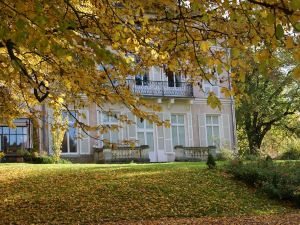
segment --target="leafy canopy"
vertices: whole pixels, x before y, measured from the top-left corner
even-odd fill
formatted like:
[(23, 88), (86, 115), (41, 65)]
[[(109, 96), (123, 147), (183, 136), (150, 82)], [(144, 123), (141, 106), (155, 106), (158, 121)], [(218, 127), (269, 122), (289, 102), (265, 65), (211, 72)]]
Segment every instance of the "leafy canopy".
[[(249, 48), (257, 47), (258, 51), (252, 56), (262, 67), (267, 65), (278, 46), (292, 52), (296, 65), (292, 73), (295, 77), (300, 78), (300, 55), (299, 42), (300, 20), (300, 4), (298, 0), (272, 0), (268, 1), (258, 0), (237, 1), (233, 0), (194, 0), (188, 1), (158, 0), (129, 0), (123, 1), (101, 0), (14, 0), (16, 1), (0, 0), (0, 63), (1, 107), (0, 114), (3, 121), (8, 122), (16, 117), (30, 115), (40, 116), (39, 106), (44, 103), (53, 108), (81, 107), (89, 103), (95, 103), (100, 107), (105, 103), (123, 103), (137, 116), (155, 120), (154, 115), (148, 114), (139, 109), (143, 107), (158, 108), (133, 95), (125, 82), (127, 76), (136, 74), (150, 66), (166, 66), (173, 71), (179, 71), (189, 76), (191, 82), (197, 82), (202, 79), (213, 79), (214, 72), (229, 72), (232, 79), (243, 81), (250, 67), (242, 57)], [(234, 93), (223, 88), (227, 96)], [(213, 105), (217, 105), (213, 96)]]

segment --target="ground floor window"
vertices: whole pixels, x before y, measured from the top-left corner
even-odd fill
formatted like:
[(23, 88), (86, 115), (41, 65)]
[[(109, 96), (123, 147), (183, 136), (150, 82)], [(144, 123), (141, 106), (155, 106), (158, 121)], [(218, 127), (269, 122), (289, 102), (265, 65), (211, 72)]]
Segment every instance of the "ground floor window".
[(16, 127), (15, 128), (11, 128), (7, 126), (0, 126), (0, 150), (5, 152), (6, 153), (11, 153), (19, 151), (17, 150), (22, 150), (26, 149), (30, 147), (30, 139), (29, 137), (30, 133), (29, 131), (30, 127), (30, 123), (29, 119), (20, 119), (15, 122)]
[(62, 145), (62, 153), (77, 153), (78, 149), (77, 148), (77, 136), (78, 132), (76, 127), (75, 126), (75, 121), (76, 116), (77, 116), (75, 111), (70, 111), (72, 112), (63, 112), (63, 117), (68, 119), (68, 129), (65, 133)]
[(149, 121), (137, 118), (137, 136), (139, 145), (148, 145), (151, 150), (154, 150), (154, 146), (153, 129), (153, 123), (150, 123)]
[(171, 119), (172, 137), (173, 147), (179, 145), (185, 146), (185, 130), (184, 115), (179, 115), (173, 114), (171, 115)]
[(207, 141), (207, 145), (210, 146), (218, 146), (220, 143), (220, 134), (219, 119), (219, 115), (206, 115), (206, 125)]
[(119, 122), (117, 118), (118, 113), (108, 112), (102, 112), (102, 125), (107, 126), (110, 128), (107, 132), (102, 134), (102, 140), (105, 140), (111, 143), (117, 143), (119, 140), (119, 131), (117, 130), (111, 129), (114, 126), (118, 127)]

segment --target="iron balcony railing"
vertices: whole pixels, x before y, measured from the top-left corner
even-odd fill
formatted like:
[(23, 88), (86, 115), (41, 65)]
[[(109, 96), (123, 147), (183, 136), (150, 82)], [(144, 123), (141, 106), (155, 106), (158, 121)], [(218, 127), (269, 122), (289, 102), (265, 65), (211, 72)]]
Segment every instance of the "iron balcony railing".
[(140, 94), (144, 96), (156, 96), (177, 97), (193, 97), (193, 92), (192, 85), (188, 83), (184, 82), (180, 82), (158, 81), (147, 81), (139, 80), (129, 79), (128, 78), (127, 83), (131, 88), (133, 92)]

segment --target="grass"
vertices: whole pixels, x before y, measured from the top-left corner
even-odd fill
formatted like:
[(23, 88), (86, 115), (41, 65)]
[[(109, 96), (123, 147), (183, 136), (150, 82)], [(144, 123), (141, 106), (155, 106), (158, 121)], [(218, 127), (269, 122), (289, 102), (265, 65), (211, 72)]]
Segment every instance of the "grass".
[(34, 223), (71, 224), (83, 223), (92, 224), (108, 221), (154, 219), (166, 217), (235, 216), (295, 212), (292, 207), (272, 200), (241, 183), (231, 179), (220, 170), (207, 170), (205, 163), (167, 163), (165, 164), (133, 164), (111, 165), (87, 164), (45, 165), (19, 164), (0, 164), (0, 225), (8, 222), (12, 224), (30, 224)]

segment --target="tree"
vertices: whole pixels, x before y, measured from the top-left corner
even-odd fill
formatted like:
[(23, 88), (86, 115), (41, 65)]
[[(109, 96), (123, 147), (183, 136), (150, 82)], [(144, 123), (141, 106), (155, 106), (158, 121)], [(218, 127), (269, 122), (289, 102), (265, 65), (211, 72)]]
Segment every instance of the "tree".
[(290, 71), (291, 71), (293, 67), (291, 59), (288, 54), (284, 54), (279, 52), (276, 59), (274, 58), (272, 62), (270, 62), (268, 67), (263, 66), (260, 64), (251, 60), (247, 62), (252, 66), (251, 74), (247, 74), (244, 82), (235, 83), (240, 91), (240, 95), (238, 96), (237, 111), (237, 120), (238, 126), (246, 136), (250, 154), (258, 154), (265, 136), (272, 128), (276, 127), (281, 130), (289, 127), (290, 130), (298, 128), (292, 126), (291, 121), (299, 119), (300, 99), (300, 82), (294, 79)]
[[(9, 123), (16, 117), (25, 116), (41, 117), (40, 104), (46, 104), (50, 107), (63, 109), (78, 108), (90, 103), (96, 104), (100, 107), (107, 102), (125, 104), (135, 115), (158, 122), (158, 117), (140, 110), (140, 105), (157, 110), (157, 106), (148, 103), (132, 94), (125, 79), (129, 74), (134, 75), (150, 66), (167, 66), (169, 70), (182, 72), (190, 77), (191, 81), (215, 79), (212, 71), (226, 71), (231, 74), (231, 78), (244, 81), (249, 68), (241, 56), (250, 48), (263, 45), (255, 55), (259, 63), (266, 64), (278, 47), (290, 49), (297, 65), (293, 71), (294, 76), (299, 77), (300, 71), (299, 31), (300, 27), (300, 5), (298, 0), (275, 0), (271, 2), (255, 0), (241, 1), (206, 1), (162, 0), (158, 1), (130, 0), (123, 1), (105, 0), (14, 0), (16, 1), (0, 0), (0, 77), (1, 93), (8, 93), (0, 95), (2, 107), (0, 113), (2, 122)], [(207, 100), (217, 106), (214, 96), (212, 96)], [(223, 89), (227, 96), (233, 94), (231, 90)], [(232, 67), (240, 73), (230, 73)], [(79, 120), (77, 125), (84, 126)], [(124, 117), (119, 119), (127, 121)], [(229, 48), (231, 53), (229, 58)]]

